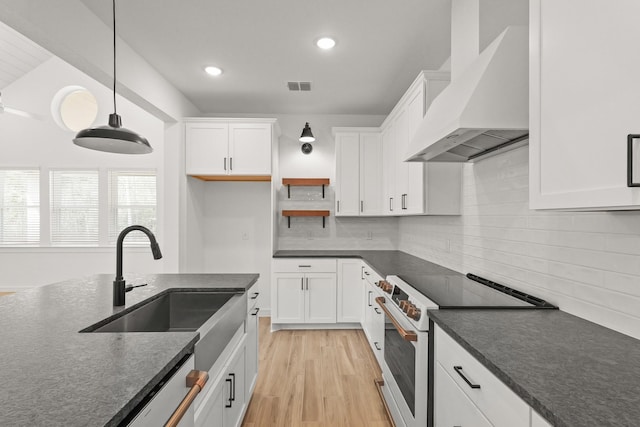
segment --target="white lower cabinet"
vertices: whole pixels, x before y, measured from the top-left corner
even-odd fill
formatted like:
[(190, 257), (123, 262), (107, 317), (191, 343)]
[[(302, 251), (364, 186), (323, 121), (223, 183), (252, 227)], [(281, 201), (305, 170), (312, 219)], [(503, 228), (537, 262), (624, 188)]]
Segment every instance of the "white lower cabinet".
[(336, 295), (336, 273), (309, 273), (305, 274), (295, 273), (275, 273), (273, 282), (274, 286), (272, 299), (275, 303), (272, 307), (273, 323), (335, 323), (337, 318)]
[(439, 327), (435, 326), (435, 341), (434, 418), (436, 427), (461, 426), (528, 427), (548, 427), (547, 423), (526, 403), (461, 346)]
[(336, 259), (329, 259), (279, 258), (272, 261), (272, 287), (271, 298), (272, 324), (324, 324), (337, 323), (337, 294)]
[(364, 287), (363, 294), (364, 298), (362, 327), (368, 340), (370, 346), (381, 368), (384, 360), (384, 325), (385, 321), (383, 312), (375, 301), (375, 298), (382, 295), (376, 284), (382, 278), (376, 273), (364, 262), (364, 270), (363, 268), (364, 277), (363, 281)]
[(246, 400), (245, 391), (246, 337), (243, 337), (230, 357), (228, 362), (222, 372), (215, 378), (209, 379), (214, 382), (210, 388), (205, 388), (206, 393), (195, 414), (195, 427), (236, 427), (241, 425), (248, 401)]
[(363, 307), (362, 301), (363, 295), (364, 268), (363, 263), (360, 259), (340, 259), (337, 261), (338, 269), (337, 278), (338, 282), (337, 291), (337, 321), (340, 323), (362, 323)]
[(257, 292), (258, 284), (255, 284), (248, 292), (248, 309), (246, 321), (246, 358), (245, 381), (245, 398), (248, 403), (255, 387), (258, 373), (259, 347), (258, 316), (260, 309), (257, 304), (259, 292)]
[[(129, 425), (129, 427), (143, 427), (165, 425), (165, 424), (186, 395), (190, 389), (186, 387), (186, 377), (195, 367), (193, 354), (173, 375), (156, 394), (145, 406)], [(194, 410), (192, 405), (187, 411), (178, 425), (180, 427), (190, 427), (194, 425)]]

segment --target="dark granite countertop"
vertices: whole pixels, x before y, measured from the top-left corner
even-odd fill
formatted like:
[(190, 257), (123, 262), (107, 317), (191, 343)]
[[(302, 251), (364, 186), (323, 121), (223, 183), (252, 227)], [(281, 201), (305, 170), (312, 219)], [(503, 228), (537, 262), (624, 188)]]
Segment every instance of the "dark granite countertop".
[(564, 312), (556, 310), (428, 310), (429, 317), (459, 343), (543, 417), (556, 427), (636, 427), (640, 425), (640, 341)]
[(127, 294), (126, 307), (112, 307), (112, 275), (96, 275), (23, 291), (0, 299), (0, 364), (0, 426), (116, 426), (170, 370), (187, 354), (192, 353), (198, 338), (197, 332), (129, 333), (78, 333), (84, 328), (168, 289), (189, 289), (196, 290), (225, 289), (245, 291), (257, 281), (258, 274), (181, 274), (126, 275), (129, 284), (149, 283), (147, 287), (137, 288)]

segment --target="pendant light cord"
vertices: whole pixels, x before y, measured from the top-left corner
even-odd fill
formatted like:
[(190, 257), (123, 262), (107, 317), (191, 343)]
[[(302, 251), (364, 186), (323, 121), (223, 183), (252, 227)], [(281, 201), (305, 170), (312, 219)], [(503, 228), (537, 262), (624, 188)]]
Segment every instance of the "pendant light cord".
[(114, 58), (113, 62), (114, 66), (113, 73), (113, 96), (114, 110), (114, 114), (117, 114), (116, 103), (116, 45), (116, 0), (113, 0), (113, 54)]

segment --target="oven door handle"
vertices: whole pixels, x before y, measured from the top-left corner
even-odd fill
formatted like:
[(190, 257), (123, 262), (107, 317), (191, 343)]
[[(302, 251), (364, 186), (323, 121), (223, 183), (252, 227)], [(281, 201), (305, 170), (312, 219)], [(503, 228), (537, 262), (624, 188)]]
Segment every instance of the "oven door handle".
[(416, 332), (405, 330), (398, 321), (394, 317), (385, 305), (385, 297), (376, 297), (375, 301), (378, 303), (387, 316), (388, 316), (402, 338), (407, 341), (417, 341), (418, 339)]

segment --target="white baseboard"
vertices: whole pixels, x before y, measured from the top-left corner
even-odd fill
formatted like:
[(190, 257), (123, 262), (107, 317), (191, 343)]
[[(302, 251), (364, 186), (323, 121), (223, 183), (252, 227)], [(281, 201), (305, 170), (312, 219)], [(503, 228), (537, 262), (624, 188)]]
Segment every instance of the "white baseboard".
[(316, 330), (321, 329), (328, 330), (351, 329), (362, 329), (361, 323), (347, 323), (325, 324), (279, 324), (271, 323), (271, 330), (272, 332), (280, 330)]

